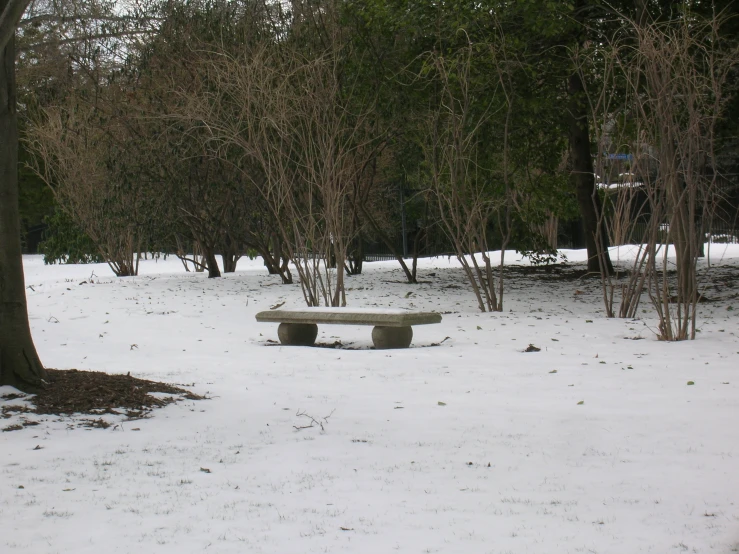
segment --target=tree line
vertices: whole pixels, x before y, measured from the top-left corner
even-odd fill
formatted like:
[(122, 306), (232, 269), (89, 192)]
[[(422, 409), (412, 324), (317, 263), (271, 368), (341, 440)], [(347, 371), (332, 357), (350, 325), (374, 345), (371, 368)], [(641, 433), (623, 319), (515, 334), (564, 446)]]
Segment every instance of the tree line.
[[(737, 8), (730, 2), (644, 0), (604, 2), (597, 0), (491, 2), (390, 0), (164, 0), (125, 6), (112, 2), (84, 0), (33, 3), (22, 17), (27, 0), (0, 0), (3, 61), (0, 168), (4, 173), (0, 268), (3, 272), (3, 310), (17, 309), (20, 322), (26, 309), (17, 275), (19, 253), (4, 240), (18, 230), (18, 191), (10, 191), (19, 148), (25, 210), (47, 201), (53, 208), (49, 258), (106, 261), (118, 276), (135, 275), (143, 252), (170, 252), (212, 277), (234, 270), (241, 255), (261, 255), (268, 269), (288, 283), (297, 277), (308, 305), (346, 306), (345, 275), (361, 272), (364, 243), (383, 242), (392, 251), (410, 284), (416, 281), (416, 260), (407, 261), (393, 240), (398, 226), (397, 198), (400, 193), (417, 241), (441, 231), (460, 263), (481, 311), (502, 311), (504, 294), (503, 256), (507, 247), (538, 254), (556, 252), (557, 221), (581, 218), (588, 254), (588, 270), (601, 275), (606, 312), (613, 316), (632, 316), (645, 290), (660, 313), (662, 339), (671, 340), (694, 337), (697, 299), (696, 263), (711, 222), (736, 216), (721, 203), (726, 174), (736, 172)], [(625, 287), (607, 253), (614, 240), (643, 244)], [(677, 255), (677, 283), (671, 285), (665, 254), (670, 244)], [(16, 93), (21, 133), (16, 131)]]

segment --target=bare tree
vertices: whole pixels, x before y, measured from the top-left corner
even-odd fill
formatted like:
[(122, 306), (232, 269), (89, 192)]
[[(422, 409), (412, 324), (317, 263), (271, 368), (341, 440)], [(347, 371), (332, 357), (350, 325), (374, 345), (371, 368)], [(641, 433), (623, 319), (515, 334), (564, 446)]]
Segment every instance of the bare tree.
[[(634, 173), (639, 175), (648, 206), (648, 220), (642, 246), (635, 261), (630, 286), (636, 296), (645, 286), (659, 319), (658, 339), (671, 341), (694, 339), (698, 304), (701, 298), (697, 272), (697, 261), (702, 252), (708, 218), (704, 217), (716, 202), (718, 174), (715, 163), (716, 127), (723, 113), (727, 74), (738, 63), (737, 50), (724, 46), (719, 31), (723, 16), (716, 16), (704, 21), (687, 12), (683, 18), (657, 23), (644, 17), (637, 21), (625, 19), (629, 37), (614, 45), (620, 76), (626, 84), (626, 100), (623, 109), (631, 118), (631, 148), (635, 155)], [(622, 315), (633, 315), (639, 298), (632, 296), (621, 310)]]
[[(640, 227), (634, 224), (644, 216), (644, 205), (635, 213), (635, 198), (641, 194), (632, 178), (623, 182), (622, 176), (615, 175), (610, 161), (606, 155), (633, 148), (630, 137), (625, 135), (624, 125), (618, 125), (616, 121), (628, 116), (627, 109), (622, 101), (629, 93), (621, 91), (623, 79), (620, 75), (618, 49), (599, 44), (592, 44), (587, 48), (578, 48), (572, 54), (573, 65), (577, 68), (583, 88), (581, 100), (587, 104), (587, 117), (595, 123), (591, 128), (593, 141), (599, 153), (593, 162), (593, 176), (596, 180), (592, 195), (592, 209), (596, 219), (596, 235), (606, 235), (611, 245), (622, 245), (634, 240), (638, 249), (634, 263), (624, 282), (622, 270), (611, 263), (611, 257), (601, 240), (594, 243), (602, 289), (602, 296), (607, 317), (615, 317), (614, 300), (616, 290), (620, 290), (621, 296), (618, 317), (634, 317), (646, 282), (642, 272), (645, 266), (647, 249), (643, 244), (644, 236), (633, 237), (634, 230)], [(596, 80), (588, 79), (592, 74), (598, 75)]]
[(44, 116), (31, 125), (29, 146), (36, 155), (35, 171), (51, 188), (60, 207), (73, 217), (96, 245), (104, 259), (117, 276), (137, 275), (139, 255), (144, 237), (143, 226), (150, 203), (145, 194), (146, 183), (128, 163), (133, 149), (124, 148), (130, 136), (119, 120), (100, 110), (100, 105), (89, 105), (71, 96), (68, 107), (45, 110)]
[[(716, 193), (715, 148), (715, 130), (725, 102), (724, 91), (727, 74), (737, 61), (737, 51), (725, 51), (718, 30), (722, 18), (715, 17), (705, 23), (687, 16), (675, 22), (632, 24), (637, 39), (633, 59), (629, 65), (629, 83), (634, 89), (633, 99), (638, 126), (637, 142), (638, 150), (651, 152), (657, 165), (657, 178), (645, 180), (649, 188), (651, 215), (660, 224), (651, 223), (650, 243), (664, 245), (662, 259), (657, 259), (657, 249), (653, 247), (648, 266), (649, 293), (660, 320), (658, 337), (663, 340), (694, 339), (698, 304), (700, 297), (697, 274), (697, 260), (701, 252), (706, 230), (701, 211), (711, 203)], [(676, 283), (671, 284), (668, 271), (670, 250), (675, 254)]]
[(188, 117), (201, 120), (207, 128), (213, 143), (242, 149), (243, 155), (262, 167), (259, 175), (244, 174), (260, 192), (278, 225), (281, 244), (296, 268), (306, 302), (310, 306), (326, 305), (339, 306), (346, 304), (344, 280), (348, 246), (357, 230), (350, 205), (353, 184), (368, 167), (379, 146), (371, 124), (372, 100), (363, 98), (351, 83), (344, 83), (341, 63), (344, 45), (336, 27), (328, 26), (330, 33), (320, 51), (305, 52), (299, 47), (286, 42), (268, 41), (246, 47), (240, 52), (203, 52), (212, 88), (191, 97)]
[[(431, 188), (437, 200), (441, 223), (452, 243), (474, 293), (481, 311), (501, 311), (503, 299), (503, 268), (505, 249), (510, 236), (513, 195), (510, 172), (508, 139), (512, 107), (511, 86), (501, 60), (496, 57), (502, 54), (491, 45), (490, 53), (495, 67), (499, 69), (497, 77), (491, 86), (496, 87), (492, 101), (481, 109), (475, 102), (473, 87), (473, 57), (477, 51), (471, 44), (454, 55), (446, 57), (433, 53), (428, 56), (439, 84), (439, 102), (430, 119), (426, 134), (429, 140), (424, 146)], [(490, 258), (489, 229), (495, 215), (500, 223), (502, 240), (497, 287), (492, 259)], [(497, 151), (491, 146), (490, 125), (494, 109), (502, 121), (502, 147)]]

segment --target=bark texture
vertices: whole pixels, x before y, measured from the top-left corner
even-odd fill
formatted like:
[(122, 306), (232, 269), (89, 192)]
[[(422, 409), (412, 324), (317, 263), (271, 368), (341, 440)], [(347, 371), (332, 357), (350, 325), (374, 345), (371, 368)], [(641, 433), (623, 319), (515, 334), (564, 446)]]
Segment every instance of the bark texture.
[[(29, 326), (22, 261), (18, 204), (18, 138), (15, 84), (15, 58), (14, 41), (12, 37), (0, 52), (0, 385), (10, 385), (26, 392), (34, 392), (41, 388), (46, 375), (35, 348)], [(0, 0), (0, 15), (5, 9), (12, 0)]]
[[(598, 273), (602, 272), (607, 275), (613, 274), (613, 268), (608, 251), (608, 240), (604, 225), (599, 225), (599, 216), (601, 212), (601, 203), (596, 189), (590, 138), (587, 104), (585, 100), (585, 87), (579, 72), (576, 67), (568, 80), (568, 133), (570, 156), (576, 197), (581, 215), (588, 256), (588, 271)], [(597, 4), (589, 0), (575, 0), (573, 15), (577, 25), (573, 39), (582, 48), (586, 40), (585, 31), (593, 18), (598, 17), (596, 13)]]
[(203, 253), (208, 271), (208, 278), (214, 278), (221, 277), (221, 274), (216, 257), (215, 250), (213, 247), (207, 246), (203, 246)]
[(599, 226), (598, 221), (601, 208), (600, 198), (597, 194), (590, 142), (588, 117), (585, 104), (583, 101), (584, 87), (579, 73), (575, 72), (570, 76), (568, 84), (569, 106), (568, 123), (570, 154), (576, 196), (582, 219), (588, 257), (588, 272), (601, 272), (600, 260), (603, 262), (603, 271), (609, 275), (613, 273), (613, 268), (608, 251), (608, 241), (603, 224)]

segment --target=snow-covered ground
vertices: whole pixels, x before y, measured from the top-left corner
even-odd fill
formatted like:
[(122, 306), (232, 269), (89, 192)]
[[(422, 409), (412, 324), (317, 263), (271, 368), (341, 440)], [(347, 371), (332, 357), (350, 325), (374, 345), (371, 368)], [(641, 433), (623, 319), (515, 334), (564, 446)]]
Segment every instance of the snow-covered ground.
[[(739, 541), (739, 247), (714, 245), (705, 302), (700, 308), (698, 340), (679, 343), (657, 342), (653, 312), (645, 300), (640, 320), (605, 319), (598, 280), (565, 278), (558, 274), (509, 274), (503, 313), (481, 314), (454, 258), (420, 261), (421, 285), (408, 285), (394, 262), (367, 263), (364, 275), (348, 278), (348, 300), (352, 307), (408, 308), (443, 312), (442, 324), (415, 327), (413, 348), (393, 351), (372, 350), (369, 327), (329, 326), (319, 328), (320, 343), (342, 342), (346, 349), (275, 346), (276, 325), (256, 323), (255, 313), (285, 301), (284, 308), (304, 306), (299, 285), (282, 285), (255, 261), (241, 260), (238, 273), (209, 281), (204, 274), (185, 273), (178, 259), (143, 262), (138, 278), (115, 278), (106, 266), (44, 266), (40, 256), (24, 259), (32, 330), (42, 360), (48, 367), (104, 370), (186, 385), (209, 400), (183, 401), (155, 411), (150, 419), (120, 422), (104, 430), (77, 427), (74, 419), (18, 414), (0, 421), (6, 427), (26, 416), (42, 423), (0, 435), (0, 552), (5, 553), (402, 553), (602, 553), (738, 552)], [(297, 430), (309, 422), (307, 414), (325, 425)], [(569, 261), (582, 260), (584, 253), (569, 251)], [(628, 260), (628, 248), (613, 256)], [(524, 352), (531, 343), (542, 351)]]

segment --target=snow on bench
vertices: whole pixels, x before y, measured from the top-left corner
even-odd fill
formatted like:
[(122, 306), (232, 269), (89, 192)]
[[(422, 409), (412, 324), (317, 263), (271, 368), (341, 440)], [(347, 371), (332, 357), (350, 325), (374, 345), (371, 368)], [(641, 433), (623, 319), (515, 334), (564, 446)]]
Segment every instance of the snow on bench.
[(314, 344), (318, 330), (317, 324), (369, 325), (373, 325), (372, 339), (376, 349), (406, 348), (411, 344), (413, 334), (411, 326), (416, 325), (441, 323), (442, 318), (440, 314), (433, 312), (414, 312), (396, 309), (366, 308), (317, 308), (271, 310), (259, 312), (256, 316), (257, 322), (266, 322), (279, 323), (278, 334), (281, 344), (309, 346)]

